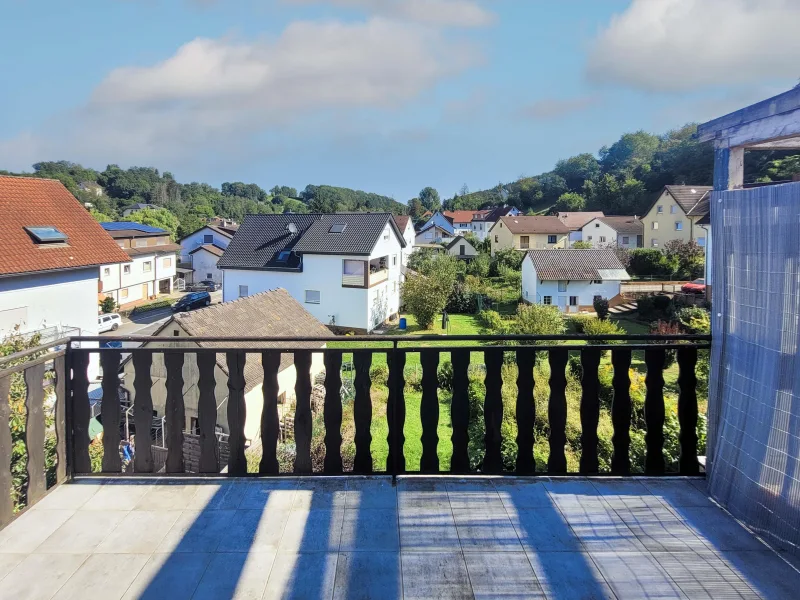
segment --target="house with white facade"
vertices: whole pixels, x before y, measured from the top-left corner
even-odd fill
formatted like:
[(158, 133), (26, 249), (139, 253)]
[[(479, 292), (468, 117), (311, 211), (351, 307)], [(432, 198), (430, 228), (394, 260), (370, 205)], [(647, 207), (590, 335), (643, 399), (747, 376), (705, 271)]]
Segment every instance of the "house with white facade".
[(507, 216), (518, 216), (522, 214), (520, 210), (515, 207), (509, 206), (503, 206), (494, 208), (474, 211), (471, 227), (472, 232), (480, 241), (484, 241), (489, 235), (489, 231), (500, 218)]
[(568, 241), (570, 247), (576, 242), (583, 241), (582, 234), (582, 229), (588, 222), (597, 217), (603, 217), (604, 213), (601, 211), (588, 212), (558, 212), (557, 216), (570, 230)]
[(239, 226), (230, 227), (207, 225), (179, 240), (181, 248), (179, 268), (187, 283), (195, 283), (201, 281), (211, 280), (221, 285), (223, 272), (217, 267), (217, 263), (224, 250), (229, 244)]
[[(289, 337), (333, 337), (332, 333), (297, 302), (286, 290), (276, 289), (186, 313), (175, 314), (153, 334), (158, 337), (188, 341), (194, 337), (209, 337), (223, 333), (228, 336)], [(260, 352), (247, 354), (244, 368), (246, 413), (245, 436), (250, 441), (259, 440), (262, 410), (264, 405), (263, 386), (264, 373)], [(197, 434), (199, 393), (196, 383), (199, 377), (196, 354), (186, 354), (183, 366), (185, 420), (184, 431)], [(278, 412), (280, 418), (287, 412), (292, 415), (297, 375), (292, 352), (282, 353), (278, 369)], [(214, 371), (217, 412), (216, 422), (220, 433), (229, 435), (228, 416), (228, 370), (225, 354), (217, 354)], [(153, 356), (151, 397), (156, 418), (164, 416), (166, 409), (166, 370), (163, 353), (155, 352)], [(129, 359), (123, 366), (123, 386), (130, 394), (134, 405), (136, 400), (134, 383), (135, 369)], [(311, 361), (311, 381), (324, 370), (322, 354), (314, 352)], [(318, 350), (326, 346), (325, 342), (310, 342), (292, 342), (289, 346)], [(197, 347), (213, 347), (214, 343), (196, 342)], [(283, 344), (272, 342), (271, 347), (279, 349)]]
[(590, 243), (595, 248), (614, 246), (631, 249), (643, 247), (643, 239), (644, 227), (642, 221), (635, 216), (600, 216), (589, 221), (582, 229), (582, 241)]
[(443, 214), (452, 224), (456, 235), (464, 235), (472, 232), (472, 220), (476, 213), (481, 212), (491, 212), (489, 211), (457, 210), (452, 211), (443, 211)]
[(218, 267), (224, 271), (223, 302), (277, 288), (283, 288), (323, 324), (361, 331), (372, 331), (399, 312), (402, 254), (406, 242), (392, 215), (388, 213), (333, 213), (329, 214), (282, 214), (248, 215), (219, 260)]
[(133, 222), (108, 222), (100, 224), (129, 258), (127, 262), (102, 265), (100, 271), (101, 292), (104, 296), (112, 298), (122, 309), (138, 301), (154, 298), (162, 294), (168, 294), (172, 292), (177, 265), (177, 253), (181, 251), (181, 246), (171, 242), (169, 233), (165, 230)]
[(478, 250), (463, 236), (459, 235), (450, 242), (445, 247), (447, 253), (459, 259), (469, 261), (479, 254)]
[[(35, 178), (0, 176), (0, 212), (3, 224), (3, 233), (0, 237), (0, 339), (16, 332), (29, 337), (39, 334), (42, 343), (59, 339), (67, 335), (97, 335), (99, 276), (100, 265), (110, 263), (125, 263), (131, 260), (65, 187), (60, 181)], [(98, 371), (96, 354), (90, 365), (89, 377), (94, 378)]]
[(415, 245), (422, 244), (429, 244), (449, 242), (456, 236), (456, 231), (451, 221), (442, 213), (437, 211), (421, 226), (415, 238)]
[(394, 215), (393, 217), (398, 228), (402, 234), (406, 245), (403, 249), (402, 254), (403, 258), (402, 263), (404, 266), (408, 264), (408, 257), (414, 250), (414, 246), (416, 234), (411, 217), (406, 215)]
[(550, 250), (530, 250), (522, 262), (522, 284), (523, 300), (528, 303), (558, 306), (561, 311), (567, 313), (594, 312), (593, 303), (595, 298), (599, 297), (611, 300), (620, 295), (621, 282), (631, 279), (613, 249), (554, 249)]

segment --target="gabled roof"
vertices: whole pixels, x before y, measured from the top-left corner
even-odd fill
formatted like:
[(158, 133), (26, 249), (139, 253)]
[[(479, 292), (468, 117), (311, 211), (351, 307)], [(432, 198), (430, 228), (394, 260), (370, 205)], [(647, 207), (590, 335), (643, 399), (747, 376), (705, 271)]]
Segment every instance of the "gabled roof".
[(642, 223), (636, 216), (603, 216), (596, 219), (602, 222), (610, 227), (620, 234), (639, 235), (643, 235), (644, 228)]
[(500, 218), (515, 212), (518, 214), (519, 210), (512, 206), (503, 206), (494, 208), (487, 214), (486, 214), (482, 220), (492, 222), (497, 222)]
[(508, 216), (500, 218), (499, 222), (501, 222), (514, 234), (568, 234), (570, 230), (558, 217), (552, 216)]
[[(684, 212), (688, 215), (699, 202), (714, 189), (710, 186), (673, 185), (672, 185), (667, 185), (664, 190), (671, 195)], [(658, 197), (648, 211), (658, 202)]]
[[(301, 269), (301, 254), (322, 254), (369, 255), (388, 223), (403, 248), (406, 242), (390, 213), (331, 213), (327, 214), (284, 214), (248, 215), (245, 219), (218, 262), (218, 268), (294, 271)], [(333, 225), (343, 225), (339, 233), (331, 231)], [(281, 253), (289, 253), (285, 260), (279, 260)]]
[(577, 281), (604, 280), (629, 280), (629, 276), (613, 249), (553, 249), (549, 250), (529, 250), (526, 257), (531, 260), (536, 271), (537, 278), (541, 280)]
[(190, 255), (202, 250), (208, 251), (210, 253), (220, 258), (224, 252), (224, 249), (220, 247), (213, 244), (202, 244), (189, 252)]
[(455, 237), (446, 247), (448, 250), (455, 246), (458, 242), (463, 242), (467, 244), (474, 249), (475, 249), (473, 245), (462, 235), (458, 235), (460, 236)]
[[(105, 264), (130, 262), (129, 257), (62, 184), (56, 180), (22, 177), (0, 176), (0, 213), (3, 225), (0, 241), (0, 275), (7, 275), (95, 266)], [(66, 242), (55, 244), (37, 244), (24, 227), (55, 227), (67, 237)]]
[(690, 210), (687, 216), (703, 216), (708, 214), (709, 210), (711, 191), (707, 191), (703, 196), (699, 202)]
[(575, 231), (580, 229), (596, 217), (603, 217), (604, 213), (600, 210), (595, 212), (558, 212), (557, 216), (570, 230)]
[(197, 233), (206, 229), (213, 231), (226, 238), (231, 239), (238, 229), (239, 228), (231, 228), (207, 224), (178, 240), (179, 243), (183, 241), (193, 235)]
[(420, 231), (424, 231), (435, 225), (440, 227), (451, 235), (455, 235), (455, 230), (451, 221), (440, 212), (436, 211), (431, 217), (420, 229)]
[(182, 248), (179, 244), (170, 243), (166, 244), (162, 244), (149, 246), (126, 248), (123, 250), (130, 256), (144, 256), (149, 255), (170, 254), (182, 251)]
[(475, 213), (480, 211), (466, 210), (456, 210), (454, 211), (444, 211), (443, 215), (455, 223), (470, 223), (474, 217)]
[(396, 223), (398, 228), (401, 232), (405, 232), (405, 230), (411, 218), (407, 215), (392, 215)]

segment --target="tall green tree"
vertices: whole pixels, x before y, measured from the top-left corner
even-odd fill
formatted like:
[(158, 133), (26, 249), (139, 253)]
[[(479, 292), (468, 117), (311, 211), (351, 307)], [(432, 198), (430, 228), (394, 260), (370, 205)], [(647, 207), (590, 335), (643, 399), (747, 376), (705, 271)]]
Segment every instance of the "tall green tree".
[(172, 240), (177, 239), (177, 232), (180, 224), (178, 218), (170, 211), (164, 208), (159, 208), (155, 209), (150, 209), (140, 210), (128, 216), (121, 219), (121, 221), (134, 222), (163, 229), (169, 232)]
[(419, 199), (425, 209), (434, 212), (441, 209), (441, 202), (439, 194), (435, 188), (429, 187), (424, 187), (419, 194)]
[(585, 153), (558, 161), (552, 172), (563, 178), (569, 190), (576, 193), (582, 189), (585, 181), (590, 180), (595, 180), (600, 176), (601, 172), (600, 164), (593, 154), (588, 153)]
[(553, 211), (558, 212), (578, 212), (586, 210), (586, 199), (579, 194), (572, 192), (568, 192), (561, 195), (556, 203), (553, 207)]

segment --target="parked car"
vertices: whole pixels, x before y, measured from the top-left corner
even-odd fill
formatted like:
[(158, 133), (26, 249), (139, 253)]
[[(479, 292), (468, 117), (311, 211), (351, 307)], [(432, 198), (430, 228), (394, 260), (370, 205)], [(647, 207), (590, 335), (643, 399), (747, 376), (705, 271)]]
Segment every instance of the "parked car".
[(219, 289), (220, 285), (212, 280), (204, 280), (190, 286), (192, 291), (203, 291), (214, 292)]
[(116, 331), (122, 324), (121, 315), (114, 313), (107, 314), (98, 315), (98, 332), (101, 333), (109, 331)]
[(705, 280), (704, 278), (700, 278), (685, 284), (681, 288), (682, 293), (698, 294), (704, 294), (706, 290)]
[(184, 296), (171, 307), (172, 312), (179, 312), (188, 311), (197, 308), (209, 306), (211, 303), (211, 298), (209, 292), (194, 292)]

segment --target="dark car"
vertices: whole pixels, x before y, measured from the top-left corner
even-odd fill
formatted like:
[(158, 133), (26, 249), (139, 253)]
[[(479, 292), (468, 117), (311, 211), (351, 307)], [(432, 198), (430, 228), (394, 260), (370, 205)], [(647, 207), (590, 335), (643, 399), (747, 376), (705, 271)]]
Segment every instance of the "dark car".
[(191, 286), (191, 291), (204, 291), (213, 292), (219, 290), (219, 284), (211, 280), (203, 280)]
[(209, 292), (194, 292), (184, 296), (170, 308), (174, 312), (179, 312), (188, 311), (197, 308), (205, 307), (211, 305), (211, 298)]

